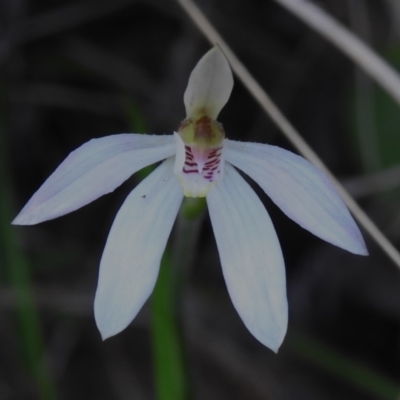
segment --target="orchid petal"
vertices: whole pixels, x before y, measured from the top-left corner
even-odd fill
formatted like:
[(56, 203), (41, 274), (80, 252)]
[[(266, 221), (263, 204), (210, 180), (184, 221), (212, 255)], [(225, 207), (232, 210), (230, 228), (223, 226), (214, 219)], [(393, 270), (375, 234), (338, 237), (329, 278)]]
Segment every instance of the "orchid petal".
[(153, 290), (159, 270), (160, 261), (183, 197), (182, 190), (177, 179), (173, 174), (173, 158), (169, 158), (135, 188), (127, 198), (118, 213), (110, 231), (100, 265), (99, 279), (95, 299), (94, 309), (96, 322), (103, 339), (113, 336), (126, 328), (136, 315)]
[(165, 136), (134, 134), (120, 134), (91, 140), (72, 152), (59, 166), (31, 198), (12, 223), (19, 225), (31, 225), (55, 218), (73, 211), (114, 190), (134, 173), (146, 166), (166, 158), (174, 154), (175, 148), (173, 136)]
[(284, 262), (278, 238), (268, 214), (260, 200), (251, 188), (230, 164), (226, 162), (224, 179), (211, 188), (207, 196), (207, 201), (211, 220), (220, 256), (223, 271), (229, 294), (236, 309), (249, 331), (262, 343), (276, 352), (283, 340), (287, 327), (287, 305)]
[(229, 99), (233, 86), (233, 76), (228, 62), (225, 56), (218, 47), (214, 47), (201, 58), (192, 72), (189, 79), (188, 85), (184, 94), (184, 101), (186, 112), (186, 118), (190, 118), (197, 113), (204, 114), (216, 120), (218, 115)]
[(364, 255), (368, 254), (362, 235), (343, 201), (327, 177), (309, 162), (303, 158), (281, 148), (265, 144), (236, 142), (226, 139), (224, 149), (226, 159), (238, 168), (254, 179), (283, 212), (301, 226), (322, 239), (355, 254)]

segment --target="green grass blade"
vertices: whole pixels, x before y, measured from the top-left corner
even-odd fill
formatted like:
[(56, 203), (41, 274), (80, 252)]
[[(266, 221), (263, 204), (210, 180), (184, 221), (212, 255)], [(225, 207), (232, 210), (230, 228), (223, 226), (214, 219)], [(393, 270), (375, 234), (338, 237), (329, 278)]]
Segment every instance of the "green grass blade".
[(11, 181), (8, 170), (4, 120), (2, 110), (0, 110), (0, 231), (0, 249), (4, 265), (6, 279), (14, 292), (16, 303), (15, 313), (18, 322), (21, 346), (27, 366), (36, 383), (40, 400), (52, 400), (56, 398), (55, 387), (50, 376), (43, 363), (44, 348), (38, 313), (33, 300), (32, 287), (30, 276), (30, 267), (27, 259), (19, 247), (15, 227), (11, 226), (11, 222), (15, 214), (12, 199)]
[(335, 351), (331, 348), (323, 344), (299, 334), (293, 334), (287, 337), (286, 341), (291, 350), (305, 360), (317, 366), (331, 375), (337, 377), (363, 391), (378, 400), (395, 400), (399, 394), (399, 388), (397, 384), (379, 373)]
[(186, 377), (187, 373), (185, 366), (184, 352), (182, 347), (183, 343), (178, 326), (178, 319), (173, 309), (174, 298), (173, 287), (171, 280), (171, 274), (174, 269), (172, 265), (170, 252), (166, 251), (162, 259), (159, 276), (151, 298), (152, 322), (152, 340), (156, 390), (157, 400), (180, 400), (187, 399), (188, 387)]

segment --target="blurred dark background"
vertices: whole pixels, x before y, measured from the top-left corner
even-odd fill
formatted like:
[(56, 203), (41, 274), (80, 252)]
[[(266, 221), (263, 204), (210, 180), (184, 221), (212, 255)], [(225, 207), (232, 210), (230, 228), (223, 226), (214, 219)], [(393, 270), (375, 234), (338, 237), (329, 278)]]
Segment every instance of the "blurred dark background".
[[(95, 325), (92, 308), (100, 257), (115, 214), (138, 179), (134, 176), (111, 194), (67, 216), (32, 227), (11, 227), (11, 220), (40, 185), (70, 152), (91, 138), (125, 132), (171, 133), (184, 117), (183, 95), (190, 72), (198, 60), (211, 47), (173, 0), (0, 0), (0, 185), (0, 399), (21, 400), (44, 398), (42, 393), (55, 390), (58, 399), (125, 399), (146, 400), (155, 398), (148, 310), (147, 305), (127, 330), (103, 343)], [(270, 400), (397, 399), (400, 387), (400, 275), (397, 269), (366, 235), (370, 258), (358, 257), (319, 240), (285, 217), (258, 187), (253, 185), (270, 213), (282, 245), (287, 270), (290, 317), (288, 334), (277, 356), (259, 343), (246, 330), (231, 303), (224, 284), (212, 230), (207, 216), (185, 294), (183, 307), (190, 371), (195, 399)], [(198, 4), (241, 59), (317, 153), (396, 246), (400, 245), (400, 115), (398, 106), (338, 50), (271, 0), (199, 0)], [(400, 68), (400, 11), (398, 0), (325, 0), (318, 3), (363, 39), (394, 66)], [(270, 143), (294, 150), (241, 84), (237, 81), (231, 99), (219, 117), (230, 139)], [(32, 294), (33, 301), (24, 302), (25, 293)]]

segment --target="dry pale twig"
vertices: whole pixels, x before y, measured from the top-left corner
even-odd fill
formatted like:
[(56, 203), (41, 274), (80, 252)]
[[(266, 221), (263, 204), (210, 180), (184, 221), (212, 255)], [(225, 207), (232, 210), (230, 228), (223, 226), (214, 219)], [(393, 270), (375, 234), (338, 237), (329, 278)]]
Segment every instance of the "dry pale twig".
[(400, 77), (398, 72), (351, 32), (319, 7), (307, 1), (301, 0), (274, 0), (287, 9), (320, 34), (333, 43), (336, 47), (342, 51), (360, 67), (382, 86), (382, 88), (386, 91), (400, 104)]
[[(277, 107), (225, 42), (221, 36), (211, 24), (197, 6), (190, 0), (177, 0), (179, 3), (209, 41), (220, 46), (228, 58), (233, 70), (238, 77), (264, 110), (277, 125), (288, 139), (296, 148), (301, 154), (327, 175), (334, 185), (346, 204), (362, 227), (366, 230), (381, 248), (392, 260), (400, 269), (400, 254), (397, 250), (376, 226), (348, 193), (315, 153)], [(398, 93), (400, 94), (400, 79)]]

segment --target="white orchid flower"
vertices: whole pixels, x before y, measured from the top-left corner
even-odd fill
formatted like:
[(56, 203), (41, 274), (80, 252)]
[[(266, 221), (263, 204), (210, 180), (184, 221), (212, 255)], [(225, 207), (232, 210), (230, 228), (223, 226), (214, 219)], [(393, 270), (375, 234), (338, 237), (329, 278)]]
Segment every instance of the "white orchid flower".
[(286, 150), (265, 144), (236, 142), (226, 139), (222, 125), (215, 120), (229, 98), (233, 87), (233, 77), (227, 60), (219, 48), (215, 46), (201, 59), (191, 74), (184, 98), (186, 118), (174, 135), (119, 134), (89, 141), (70, 154), (32, 197), (12, 223), (20, 225), (31, 225), (55, 218), (75, 210), (114, 190), (133, 174), (145, 166), (164, 160), (159, 166), (130, 193), (115, 218), (102, 257), (94, 307), (96, 323), (104, 339), (121, 332), (135, 317), (154, 288), (163, 252), (184, 196), (206, 198), (226, 283), (232, 302), (247, 328), (259, 341), (276, 352), (286, 334), (288, 314), (284, 262), (280, 245), (271, 220), (260, 199), (235, 168), (239, 169), (255, 181), (286, 214), (304, 228), (328, 242), (358, 255), (366, 255), (367, 251), (361, 233), (343, 202), (327, 178), (308, 161)]

